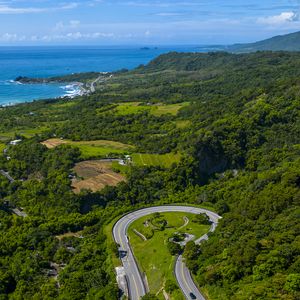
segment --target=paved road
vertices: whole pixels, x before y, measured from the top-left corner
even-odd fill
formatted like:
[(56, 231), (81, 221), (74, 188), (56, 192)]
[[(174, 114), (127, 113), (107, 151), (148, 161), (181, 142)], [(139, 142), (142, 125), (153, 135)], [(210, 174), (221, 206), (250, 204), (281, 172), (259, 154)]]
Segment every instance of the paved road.
[[(127, 233), (130, 224), (136, 220), (146, 215), (152, 214), (156, 212), (182, 212), (198, 214), (203, 213), (207, 214), (213, 223), (210, 231), (214, 231), (220, 217), (215, 213), (208, 210), (194, 207), (182, 206), (159, 206), (157, 207), (151, 207), (139, 210), (128, 214), (118, 220), (113, 229), (113, 235), (116, 242), (119, 246), (120, 255), (125, 272), (127, 276), (129, 288), (129, 296), (131, 300), (138, 300), (147, 293), (148, 289), (147, 284), (145, 280), (144, 275), (140, 273), (128, 240)], [(198, 299), (204, 299), (203, 297), (195, 285), (187, 268), (182, 260), (182, 257), (179, 257), (176, 264), (175, 273), (178, 283), (186, 297), (190, 299), (189, 293), (193, 292)], [(207, 239), (207, 234), (202, 239)], [(201, 242), (199, 238), (198, 242)]]
[(9, 174), (10, 173), (3, 171), (5, 170), (0, 170), (0, 174), (4, 176), (12, 183), (15, 181)]
[(191, 292), (195, 295), (197, 300), (205, 300), (204, 296), (201, 294), (194, 282), (192, 278), (189, 270), (186, 266), (184, 262), (183, 257), (180, 255), (177, 260), (175, 266), (175, 273), (178, 284), (183, 293), (186, 298), (187, 299), (191, 299), (190, 294)]
[(94, 93), (96, 89), (95, 86), (98, 81), (100, 81), (100, 79), (104, 76), (100, 76), (92, 82), (90, 88), (91, 93)]

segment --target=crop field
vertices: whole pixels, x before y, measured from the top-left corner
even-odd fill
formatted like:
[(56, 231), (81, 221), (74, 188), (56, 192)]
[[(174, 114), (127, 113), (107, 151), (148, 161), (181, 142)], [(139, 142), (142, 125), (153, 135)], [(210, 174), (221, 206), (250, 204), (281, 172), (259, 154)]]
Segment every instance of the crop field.
[(76, 147), (80, 149), (82, 153), (82, 157), (85, 159), (100, 157), (105, 157), (110, 154), (123, 154), (132, 151), (135, 147), (114, 141), (103, 140), (89, 141), (80, 141), (80, 142), (68, 140), (64, 140), (55, 138), (56, 139), (50, 139), (41, 143), (50, 149), (58, 146), (64, 144), (70, 145)]
[(116, 110), (117, 115), (126, 115), (139, 113), (145, 111), (150, 111), (151, 107), (143, 105), (139, 105), (142, 103), (140, 102), (130, 102), (126, 103), (122, 103), (118, 104), (118, 105), (115, 110)]
[(183, 103), (164, 105), (159, 105), (155, 106), (151, 109), (151, 113), (156, 116), (160, 116), (166, 114), (177, 115), (180, 109), (184, 107), (189, 105), (189, 102), (183, 102)]
[(137, 166), (160, 166), (166, 168), (167, 168), (171, 167), (173, 163), (177, 163), (179, 162), (181, 158), (181, 154), (169, 153), (167, 154), (161, 154), (163, 155), (155, 154), (132, 154), (132, 160), (134, 165)]
[(127, 103), (119, 103), (115, 110), (118, 115), (126, 115), (140, 113), (146, 111), (147, 111), (156, 116), (160, 116), (166, 114), (177, 115), (177, 114), (181, 108), (186, 106), (189, 105), (189, 102), (185, 102), (176, 104), (151, 104), (147, 105), (143, 104), (140, 102), (129, 102)]
[(176, 126), (178, 129), (182, 129), (187, 127), (191, 125), (191, 121), (187, 120), (179, 120), (175, 122)]
[(21, 135), (27, 138), (30, 138), (47, 130), (49, 128), (42, 126), (41, 127), (33, 128), (17, 129), (13, 131), (4, 132), (0, 132), (0, 141), (7, 141), (13, 139), (17, 133), (18, 134)]
[(94, 192), (98, 191), (102, 189), (106, 186), (115, 186), (120, 182), (125, 180), (125, 177), (122, 175), (113, 171), (112, 170), (112, 164), (113, 163), (99, 160), (93, 161), (84, 161), (77, 164), (74, 168), (75, 173), (77, 174), (77, 178), (72, 181), (72, 186), (75, 193), (79, 193), (82, 189), (86, 189), (91, 190)]
[(1, 155), (6, 146), (4, 143), (0, 143), (0, 153)]
[[(150, 289), (153, 294), (158, 293), (159, 299), (164, 299), (162, 291), (166, 280), (170, 280), (176, 283), (173, 272), (175, 257), (172, 257), (167, 248), (167, 243), (172, 235), (176, 232), (188, 233), (194, 235), (196, 239), (200, 237), (209, 231), (209, 226), (191, 222), (195, 215), (187, 213), (175, 213), (160, 213), (160, 218), (166, 219), (167, 224), (164, 230), (156, 230), (154, 219), (154, 214), (143, 217), (131, 224), (128, 233), (134, 253), (141, 268), (146, 274)], [(175, 300), (184, 299), (179, 290), (175, 290), (174, 294), (171, 295), (171, 299), (177, 299)], [(137, 232), (147, 237), (147, 240), (143, 239)]]

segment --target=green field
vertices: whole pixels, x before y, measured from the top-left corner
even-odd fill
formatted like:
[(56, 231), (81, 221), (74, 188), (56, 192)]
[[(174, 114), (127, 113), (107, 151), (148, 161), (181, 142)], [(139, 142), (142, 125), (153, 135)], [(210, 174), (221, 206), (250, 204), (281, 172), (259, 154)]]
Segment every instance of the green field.
[(177, 115), (180, 109), (184, 107), (189, 105), (189, 102), (183, 102), (183, 103), (164, 105), (159, 105), (152, 107), (151, 112), (152, 114), (156, 116), (160, 116), (166, 114)]
[(187, 127), (191, 125), (191, 121), (187, 120), (179, 120), (175, 122), (176, 126), (178, 129), (182, 129)]
[(117, 115), (123, 115), (136, 114), (145, 111), (150, 111), (151, 107), (143, 105), (139, 105), (142, 103), (138, 102), (129, 102), (127, 103), (121, 103), (115, 108)]
[(159, 166), (167, 168), (171, 167), (173, 163), (177, 163), (179, 162), (181, 158), (181, 154), (170, 153), (168, 154), (161, 154), (163, 155), (155, 154), (132, 154), (132, 160), (134, 165), (137, 166)]
[(114, 154), (121, 155), (130, 152), (135, 148), (133, 146), (124, 144), (119, 142), (105, 140), (87, 141), (76, 141), (56, 139), (50, 139), (43, 142), (48, 148), (53, 148), (60, 145), (65, 144), (77, 147), (81, 150), (82, 156), (83, 159), (87, 159), (101, 157), (106, 157), (107, 155)]
[(119, 103), (117, 107), (114, 109), (118, 115), (124, 115), (135, 114), (147, 111), (156, 116), (160, 116), (166, 114), (177, 115), (178, 111), (183, 107), (189, 105), (189, 102), (185, 102), (176, 104), (152, 104), (146, 105), (140, 102), (128, 102), (126, 103)]
[(27, 138), (30, 138), (47, 130), (48, 128), (44, 126), (40, 126), (42, 127), (34, 128), (16, 129), (13, 131), (4, 132), (0, 132), (0, 141), (7, 141), (13, 139), (15, 139), (14, 138), (16, 134), (21, 135)]
[[(157, 230), (153, 225), (155, 221), (151, 221), (154, 215), (145, 216), (134, 222), (129, 228), (128, 233), (133, 250), (142, 271), (146, 273), (151, 293), (158, 293), (159, 299), (164, 299), (162, 291), (166, 280), (170, 280), (175, 283), (176, 283), (173, 272), (175, 257), (172, 257), (166, 245), (170, 237), (176, 232), (180, 231), (180, 232), (193, 234), (197, 239), (209, 231), (209, 226), (197, 224), (191, 221), (195, 215), (191, 214), (177, 212), (179, 213), (164, 213), (160, 214), (163, 219), (167, 221), (167, 227), (162, 231)], [(183, 299), (180, 290), (177, 289), (171, 296), (171, 299)], [(144, 240), (134, 232), (134, 229), (146, 236), (148, 240)], [(189, 221), (185, 226), (184, 217), (188, 217)]]
[(2, 143), (0, 143), (0, 156), (2, 154), (4, 149), (5, 149), (6, 145)]

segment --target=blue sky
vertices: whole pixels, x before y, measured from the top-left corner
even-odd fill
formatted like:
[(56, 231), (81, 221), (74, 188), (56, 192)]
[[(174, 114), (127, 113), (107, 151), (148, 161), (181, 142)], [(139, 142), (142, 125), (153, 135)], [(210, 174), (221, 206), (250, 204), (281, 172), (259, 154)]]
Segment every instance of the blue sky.
[(199, 44), (225, 44), (255, 41), (276, 35), (283, 34), (300, 30), (300, 0), (250, 0), (246, 1), (238, 0), (231, 1), (211, 0), (89, 0), (82, 1), (35, 0), (0, 0), (0, 45), (61, 45), (65, 44), (76, 45), (126, 45)]

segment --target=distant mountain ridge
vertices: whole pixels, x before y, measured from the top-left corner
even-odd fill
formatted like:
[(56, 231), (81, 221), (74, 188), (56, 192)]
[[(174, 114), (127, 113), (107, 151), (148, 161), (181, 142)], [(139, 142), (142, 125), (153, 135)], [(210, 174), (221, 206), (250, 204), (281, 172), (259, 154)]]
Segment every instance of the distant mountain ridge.
[(231, 52), (242, 53), (261, 51), (268, 51), (266, 50), (275, 51), (300, 51), (300, 31), (293, 33), (284, 35), (280, 35), (264, 40), (253, 43), (243, 44), (236, 44), (226, 47), (224, 50)]

